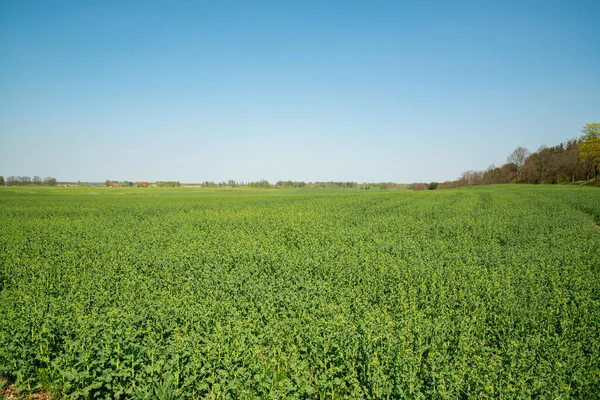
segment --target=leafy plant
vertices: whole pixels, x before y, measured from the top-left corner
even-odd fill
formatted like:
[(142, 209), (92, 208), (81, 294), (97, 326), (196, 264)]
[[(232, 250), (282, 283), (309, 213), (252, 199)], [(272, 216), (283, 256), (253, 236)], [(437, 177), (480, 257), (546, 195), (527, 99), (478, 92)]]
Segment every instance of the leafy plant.
[(333, 399), (392, 398), (594, 398), (600, 391), (600, 251), (600, 232), (592, 222), (600, 213), (600, 197), (595, 187), (510, 185), (442, 191), (394, 191), (312, 190), (220, 193), (190, 189), (153, 189), (156, 196), (119, 196), (119, 189), (38, 190), (34, 195), (18, 188), (0, 189), (0, 376), (23, 393), (52, 392), (56, 397), (142, 399), (251, 398)]

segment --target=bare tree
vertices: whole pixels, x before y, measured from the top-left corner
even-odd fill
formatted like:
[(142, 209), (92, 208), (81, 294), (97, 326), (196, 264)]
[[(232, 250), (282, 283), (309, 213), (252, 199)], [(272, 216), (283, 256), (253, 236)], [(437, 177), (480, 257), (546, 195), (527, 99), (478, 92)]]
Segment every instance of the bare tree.
[(526, 148), (518, 146), (507, 158), (507, 163), (513, 163), (516, 167), (516, 173), (517, 171), (516, 178), (518, 184), (521, 179), (521, 170), (524, 165), (526, 160), (530, 153)]
[(413, 183), (410, 185), (410, 189), (414, 191), (421, 190), (428, 190), (428, 185), (424, 183)]
[(571, 182), (575, 182), (578, 171), (582, 171), (583, 169), (579, 156), (578, 141), (576, 140), (569, 140), (566, 145), (565, 164), (568, 172), (571, 178)]
[(547, 178), (548, 166), (551, 153), (549, 149), (546, 145), (543, 145), (538, 148), (537, 153), (537, 166), (539, 174), (539, 183), (548, 183)]

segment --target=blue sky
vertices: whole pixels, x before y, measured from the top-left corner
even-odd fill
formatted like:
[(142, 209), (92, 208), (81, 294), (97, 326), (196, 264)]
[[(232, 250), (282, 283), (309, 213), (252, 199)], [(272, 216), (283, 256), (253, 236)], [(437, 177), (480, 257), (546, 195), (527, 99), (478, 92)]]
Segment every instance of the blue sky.
[(178, 180), (191, 183), (207, 180), (306, 180), (425, 182), (455, 179), (466, 170), (502, 164), (515, 147), (524, 146), (532, 150), (576, 137), (583, 125), (600, 119), (600, 1), (170, 1), (4, 1), (0, 2), (0, 175), (50, 175), (64, 181), (143, 180)]

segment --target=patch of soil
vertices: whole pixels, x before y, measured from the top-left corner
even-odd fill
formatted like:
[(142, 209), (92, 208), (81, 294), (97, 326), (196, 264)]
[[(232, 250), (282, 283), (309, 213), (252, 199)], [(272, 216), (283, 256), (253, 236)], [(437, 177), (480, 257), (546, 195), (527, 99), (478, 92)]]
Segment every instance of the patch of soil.
[(24, 396), (17, 391), (15, 385), (10, 385), (6, 387), (0, 387), (0, 398), (5, 399), (18, 399), (16, 398), (27, 400), (51, 400), (52, 396), (49, 394), (44, 392), (40, 392)]

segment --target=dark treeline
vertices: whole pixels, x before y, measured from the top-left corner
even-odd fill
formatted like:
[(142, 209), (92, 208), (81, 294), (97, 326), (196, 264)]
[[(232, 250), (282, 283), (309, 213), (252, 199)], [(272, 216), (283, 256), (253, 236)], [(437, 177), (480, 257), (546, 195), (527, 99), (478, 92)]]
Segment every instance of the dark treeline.
[(598, 180), (600, 176), (600, 123), (592, 123), (584, 126), (581, 131), (583, 135), (577, 139), (573, 139), (555, 146), (542, 146), (535, 152), (530, 153), (526, 148), (518, 147), (507, 157), (507, 162), (499, 167), (492, 165), (483, 171), (471, 170), (463, 172), (459, 179), (438, 184), (413, 184), (413, 189), (442, 189), (478, 185), (509, 183), (553, 184), (579, 181)]
[(43, 179), (38, 176), (28, 177), (30, 176), (8, 176), (6, 179), (2, 176), (0, 176), (0, 186), (55, 186), (57, 182), (55, 178), (51, 177), (47, 177)]

